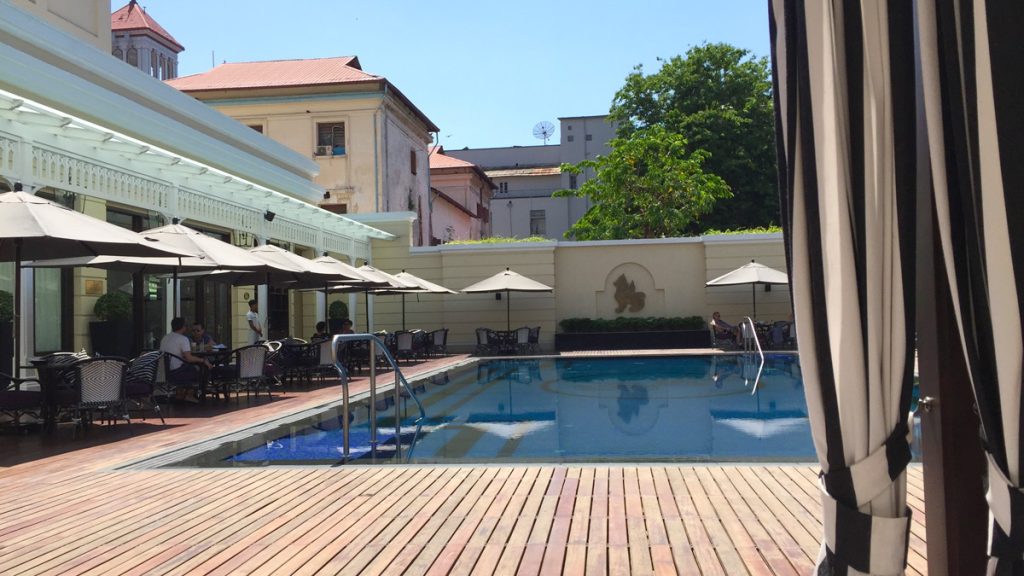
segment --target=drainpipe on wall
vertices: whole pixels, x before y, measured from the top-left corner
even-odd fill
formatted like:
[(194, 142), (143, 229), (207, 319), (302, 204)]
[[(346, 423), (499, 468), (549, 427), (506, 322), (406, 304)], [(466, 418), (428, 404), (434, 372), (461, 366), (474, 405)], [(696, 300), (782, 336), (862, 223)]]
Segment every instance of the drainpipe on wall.
[(388, 123), (386, 109), (385, 109), (388, 92), (388, 85), (387, 81), (382, 81), (383, 87), (383, 94), (381, 102), (381, 108), (382, 112), (381, 117), (382, 126), (383, 174), (382, 180), (384, 197), (383, 208), (385, 212), (389, 211), (390, 205), (389, 199), (390, 193), (388, 178), (389, 174), (388, 170), (389, 166), (388, 132)]
[(434, 147), (428, 150), (427, 160), (426, 165), (427, 187), (426, 195), (428, 203), (428, 229), (426, 233), (421, 235), (421, 245), (426, 246), (430, 246), (430, 240), (433, 236), (433, 223), (432, 219), (433, 211), (433, 203), (435, 198), (431, 196), (431, 178), (429, 166), (430, 157), (439, 144), (439, 133), (434, 133)]

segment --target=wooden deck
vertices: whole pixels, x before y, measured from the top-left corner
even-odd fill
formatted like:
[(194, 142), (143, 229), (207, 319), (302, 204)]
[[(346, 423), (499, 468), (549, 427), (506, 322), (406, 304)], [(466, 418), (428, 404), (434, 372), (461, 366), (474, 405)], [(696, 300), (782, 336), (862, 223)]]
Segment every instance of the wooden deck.
[[(119, 464), (338, 398), (337, 386), (287, 394), (270, 402), (229, 404), (173, 415), (164, 427), (150, 420), (136, 425), (136, 436), (103, 426), (76, 440), (61, 431), (52, 438), (0, 436), (0, 574), (723, 574), (810, 574), (821, 534), (816, 467), (804, 465), (630, 465), (406, 466), (200, 470), (196, 469), (114, 471)], [(909, 469), (909, 501), (914, 513), (908, 574), (926, 574), (925, 516), (920, 465)], [(412, 373), (436, 367), (436, 362), (402, 371)]]

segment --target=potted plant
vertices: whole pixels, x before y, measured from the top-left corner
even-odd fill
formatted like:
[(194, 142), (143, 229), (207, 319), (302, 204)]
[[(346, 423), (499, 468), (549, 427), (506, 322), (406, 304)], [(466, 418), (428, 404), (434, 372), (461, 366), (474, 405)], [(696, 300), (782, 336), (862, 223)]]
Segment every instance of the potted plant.
[(94, 314), (100, 321), (90, 322), (90, 336), (93, 353), (104, 356), (112, 356), (131, 357), (133, 352), (132, 301), (128, 295), (122, 292), (116, 291), (105, 294), (98, 298), (94, 306)]
[(582, 350), (647, 349), (668, 348), (702, 348), (710, 346), (710, 334), (705, 321), (699, 315), (690, 317), (654, 318), (630, 318), (620, 317), (613, 319), (570, 318), (559, 321), (561, 331), (555, 334), (555, 343), (557, 351)]
[[(12, 370), (13, 344), (13, 314), (14, 310), (13, 299), (13, 295), (7, 291), (0, 290), (0, 373), (10, 374)], [(7, 384), (0, 381), (0, 385)]]
[(349, 318), (347, 304), (341, 300), (335, 300), (330, 303), (328, 310), (328, 320), (329, 330), (331, 334), (336, 334), (341, 333), (343, 320)]

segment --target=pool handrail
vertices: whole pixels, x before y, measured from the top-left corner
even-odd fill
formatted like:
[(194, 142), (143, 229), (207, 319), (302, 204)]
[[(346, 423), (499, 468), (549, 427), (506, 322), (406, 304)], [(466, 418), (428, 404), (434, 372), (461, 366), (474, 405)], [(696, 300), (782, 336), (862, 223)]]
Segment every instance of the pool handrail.
[(401, 372), (397, 362), (383, 341), (377, 335), (365, 333), (333, 335), (331, 348), (334, 366), (338, 372), (342, 387), (342, 404), (343, 456), (346, 463), (349, 457), (349, 438), (350, 434), (348, 372), (342, 360), (338, 355), (339, 344), (343, 342), (364, 341), (369, 342), (369, 402), (370, 444), (375, 448), (377, 443), (376, 434), (376, 365), (378, 348), (395, 373), (395, 384), (393, 389), (395, 412), (395, 438), (396, 460), (400, 462), (402, 457), (401, 450), (400, 385), (404, 387), (410, 398), (414, 400), (419, 410), (419, 416), (414, 422), (416, 429), (406, 459), (411, 459), (423, 422), (426, 416), (424, 408)]
[(753, 348), (749, 342), (752, 340), (760, 357), (760, 363), (756, 377), (752, 388), (751, 395), (756, 394), (765, 362), (765, 357), (757, 335), (756, 326), (752, 318), (748, 316), (743, 318), (740, 325), (743, 338), (745, 353), (753, 353)]

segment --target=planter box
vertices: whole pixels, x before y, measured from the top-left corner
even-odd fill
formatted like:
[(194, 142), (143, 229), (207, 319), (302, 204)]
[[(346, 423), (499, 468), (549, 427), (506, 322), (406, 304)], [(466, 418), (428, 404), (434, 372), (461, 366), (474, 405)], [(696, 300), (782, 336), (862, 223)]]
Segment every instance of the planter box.
[(134, 345), (133, 338), (133, 324), (131, 320), (110, 321), (90, 322), (89, 327), (91, 348), (94, 355), (123, 357), (124, 358), (132, 358)]
[(675, 348), (707, 348), (711, 346), (709, 331), (705, 329), (695, 330), (661, 331), (651, 332), (605, 332), (583, 333), (555, 333), (555, 347), (557, 351), (604, 350), (658, 349)]
[[(9, 374), (13, 374), (13, 335), (13, 322), (9, 321), (2, 321), (0, 324), (0, 373)], [(0, 379), (0, 389), (9, 383)]]

